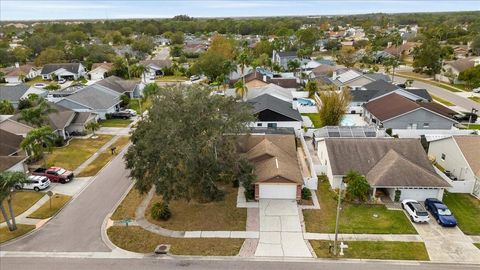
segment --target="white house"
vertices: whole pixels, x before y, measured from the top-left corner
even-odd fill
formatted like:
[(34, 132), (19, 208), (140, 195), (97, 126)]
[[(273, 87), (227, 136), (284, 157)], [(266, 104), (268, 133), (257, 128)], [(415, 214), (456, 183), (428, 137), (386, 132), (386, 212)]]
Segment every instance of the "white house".
[(148, 60), (140, 61), (140, 64), (146, 66), (147, 70), (144, 75), (146, 78), (150, 78), (154, 79), (156, 76), (160, 76), (164, 75), (164, 73), (163, 69), (171, 66), (172, 62), (171, 61), (167, 59), (168, 60)]
[(476, 135), (466, 135), (464, 136), (453, 136), (444, 138), (430, 142), (428, 153), (440, 166), (449, 171), (452, 178), (456, 178), (456, 180), (449, 181), (452, 187), (447, 190), (452, 192), (463, 193), (469, 193), (480, 199), (480, 136)]
[(80, 77), (84, 77), (87, 73), (85, 67), (80, 63), (58, 63), (56, 64), (48, 64), (44, 65), (42, 69), (40, 74), (44, 80), (66, 79), (67, 80), (76, 80), (80, 78)]
[(19, 65), (19, 63), (15, 63), (15, 66), (2, 69), (2, 71), (5, 75), (4, 78), (7, 84), (19, 84), (25, 81), (25, 79), (31, 79), (37, 76), (39, 76), (41, 70), (37, 68), (32, 65), (28, 64), (24, 65)]
[(106, 78), (109, 71), (111, 71), (113, 64), (111, 63), (94, 63), (92, 66), (91, 70), (88, 72), (88, 76), (90, 80), (101, 80)]

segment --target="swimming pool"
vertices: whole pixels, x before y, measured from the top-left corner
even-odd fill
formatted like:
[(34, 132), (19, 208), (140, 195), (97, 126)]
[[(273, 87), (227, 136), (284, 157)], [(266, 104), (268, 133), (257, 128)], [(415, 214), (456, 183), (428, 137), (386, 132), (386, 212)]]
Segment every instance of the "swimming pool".
[(350, 115), (345, 115), (342, 119), (340, 123), (340, 126), (356, 126), (356, 121), (349, 116)]
[(315, 106), (315, 102), (311, 99), (303, 98), (298, 98), (297, 101), (299, 105), (304, 106)]

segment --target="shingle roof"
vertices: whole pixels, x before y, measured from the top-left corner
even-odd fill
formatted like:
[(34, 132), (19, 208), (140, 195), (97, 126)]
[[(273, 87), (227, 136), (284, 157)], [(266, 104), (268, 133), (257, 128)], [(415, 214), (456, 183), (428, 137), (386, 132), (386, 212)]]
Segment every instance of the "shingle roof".
[(369, 83), (363, 86), (366, 90), (374, 90), (378, 91), (382, 90), (393, 91), (401, 88), (397, 86), (384, 80), (376, 80), (374, 81)]
[(34, 66), (30, 64), (26, 64), (18, 67), (18, 68), (14, 66), (5, 68), (2, 70), (5, 74), (5, 76), (14, 76), (27, 75)]
[(282, 100), (272, 96), (268, 94), (264, 94), (248, 101), (253, 105), (252, 113), (256, 114), (265, 110), (270, 110), (282, 115), (283, 115), (296, 121), (302, 121), (301, 115), (298, 111), (293, 109), (291, 103)]
[(167, 59), (165, 60), (146, 60), (140, 61), (140, 64), (147, 66), (151, 64), (156, 66), (160, 68), (169, 67), (172, 65), (172, 61)]
[(57, 63), (55, 64), (47, 64), (43, 66), (41, 73), (43, 75), (49, 74), (61, 68), (73, 73), (78, 73), (81, 63)]
[(2, 172), (12, 167), (22, 161), (26, 159), (26, 157), (24, 156), (0, 156), (0, 172)]
[(473, 171), (475, 175), (480, 176), (480, 136), (471, 135), (473, 136), (453, 136), (453, 137), (468, 163)]
[(9, 86), (0, 86), (0, 100), (8, 100), (12, 102), (18, 102), (21, 98), (28, 90), (31, 87), (25, 84), (17, 84), (19, 85)]
[(115, 76), (110, 76), (95, 83), (122, 94), (126, 92), (133, 92), (138, 83), (138, 82), (130, 80), (125, 80), (119, 77)]
[[(269, 94), (276, 97), (286, 101), (291, 101), (293, 100), (292, 91), (296, 91), (295, 90), (294, 88), (284, 88), (275, 84), (270, 83), (270, 84), (263, 86), (259, 87), (255, 87), (249, 88), (247, 93), (246, 100), (250, 100), (264, 94)], [(236, 96), (236, 90), (232, 88), (226, 90), (225, 95), (230, 96)]]
[(445, 62), (445, 64), (448, 64), (454, 68), (459, 72), (461, 72), (467, 69), (474, 67), (475, 63), (475, 62), (470, 59), (466, 58), (462, 58), (464, 59), (457, 59), (459, 60)]
[(277, 54), (281, 57), (297, 57), (297, 52), (295, 51), (287, 51), (285, 52), (277, 52)]
[(106, 70), (111, 70), (113, 66), (113, 63), (94, 63), (93, 65), (92, 63), (91, 71), (95, 70), (96, 68), (100, 68), (100, 67), (105, 69)]
[[(54, 111), (48, 114), (47, 118), (49, 126), (54, 130), (61, 130), (63, 129), (70, 124), (75, 115), (75, 111), (72, 110), (64, 107), (57, 104), (48, 102), (50, 106), (50, 108), (54, 110)], [(18, 113), (12, 117), (11, 118), (12, 120), (31, 126), (23, 120), (19, 120), (21, 119), (21, 115), (22, 114)]]
[[(367, 94), (356, 93), (354, 94), (353, 92), (358, 90), (352, 91), (354, 102), (356, 97), (360, 101), (367, 101), (373, 98), (378, 97), (390, 92), (398, 90), (406, 91), (410, 93), (431, 102), (432, 98), (426, 89), (417, 89), (411, 88), (405, 89), (383, 80), (377, 80), (363, 86), (363, 88), (371, 92)], [(365, 99), (366, 97), (370, 97), (366, 100)]]
[(410, 111), (414, 110), (420, 107), (414, 102), (400, 95), (395, 93), (390, 94), (385, 96), (374, 100), (367, 103), (364, 106), (368, 111), (381, 121), (387, 120)]
[(14, 154), (20, 150), (20, 145), (23, 139), (23, 137), (19, 135), (14, 134), (1, 129), (0, 130), (0, 156), (8, 156)]
[(98, 110), (107, 109), (119, 103), (120, 103), (120, 93), (115, 93), (110, 91), (106, 89), (100, 85), (94, 84), (84, 88), (77, 92), (65, 98), (81, 104), (94, 110)]

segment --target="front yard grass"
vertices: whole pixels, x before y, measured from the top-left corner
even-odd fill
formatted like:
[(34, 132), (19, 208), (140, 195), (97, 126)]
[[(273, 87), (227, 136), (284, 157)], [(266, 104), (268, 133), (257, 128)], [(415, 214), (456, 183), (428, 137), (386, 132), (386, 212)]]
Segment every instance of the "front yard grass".
[(472, 100), (478, 103), (480, 103), (480, 97), (475, 96), (473, 97), (468, 97), (468, 99)]
[(0, 228), (0, 244), (5, 242), (23, 235), (29, 232), (34, 229), (35, 229), (36, 225), (31, 225), (17, 224), (17, 230), (16, 230), (12, 232), (8, 230), (8, 227), (4, 227)]
[(152, 253), (157, 245), (162, 244), (171, 244), (170, 254), (178, 255), (212, 256), (233, 256), (237, 255), (245, 239), (217, 238), (174, 238), (166, 237), (155, 234), (137, 226), (122, 227), (118, 226), (108, 228), (107, 232), (108, 236), (112, 242), (120, 248), (134, 252), (143, 253)]
[[(340, 258), (371, 259), (398, 260), (430, 260), (426, 249), (424, 243), (420, 242), (373, 241), (350, 241), (344, 243), (348, 245), (348, 248), (344, 249), (344, 256), (340, 256)], [(334, 258), (333, 254), (329, 253), (329, 244), (334, 242), (311, 240), (310, 242), (317, 256), (321, 258)]]
[(480, 243), (474, 243), (475, 246), (480, 249)]
[(103, 127), (118, 127), (123, 128), (121, 127), (126, 127), (133, 122), (133, 120), (127, 119), (109, 119), (100, 121), (99, 120), (99, 124)]
[(70, 201), (71, 197), (71, 196), (64, 195), (60, 194), (54, 194), (51, 198), (51, 208), (50, 205), (50, 200), (48, 201), (44, 204), (38, 209), (34, 212), (28, 216), (28, 218), (39, 219), (44, 219), (49, 218), (56, 214), (66, 203)]
[(454, 106), (456, 105), (444, 99), (434, 95), (431, 95), (434, 100), (446, 106)]
[(98, 135), (98, 138), (94, 139), (91, 138), (87, 139), (72, 139), (68, 146), (63, 147), (59, 148), (54, 148), (52, 152), (48, 154), (46, 162), (48, 166), (55, 166), (62, 167), (68, 170), (74, 170), (96, 152), (100, 148), (112, 138), (114, 137), (110, 135)]
[(163, 76), (159, 78), (155, 79), (155, 81), (163, 82), (166, 81), (187, 81), (188, 79), (187, 77), (183, 76), (177, 76), (171, 75), (173, 76)]
[(459, 228), (466, 234), (471, 235), (480, 235), (480, 226), (479, 222), (480, 212), (480, 201), (472, 196), (468, 194), (453, 193), (445, 192), (443, 199), (443, 201), (449, 208), (453, 213), (457, 220)]
[[(342, 205), (342, 210), (340, 216), (340, 220), (339, 233), (347, 233), (384, 234), (418, 234), (402, 211), (394, 210), (389, 210), (383, 205), (352, 204), (344, 202)], [(337, 202), (335, 193), (330, 188), (328, 180), (321, 181), (319, 177), (319, 186), (317, 192), (321, 210), (303, 210), (306, 228), (306, 232), (334, 233), (335, 228), (336, 208)], [(374, 214), (378, 216), (374, 218)]]
[(476, 130), (480, 129), (480, 124), (471, 124), (469, 125), (465, 124), (466, 129), (468, 126), (468, 129)]
[(453, 86), (451, 86), (447, 84), (432, 80), (430, 80), (426, 79), (431, 77), (426, 77), (425, 79), (421, 77), (418, 77), (422, 74), (415, 73), (409, 72), (411, 73), (404, 72), (400, 72), (402, 73), (396, 73), (398, 76), (406, 78), (415, 80), (429, 84), (439, 87), (452, 92), (461, 92), (463, 91), (458, 88)]
[(135, 217), (135, 212), (137, 208), (141, 203), (144, 198), (145, 198), (146, 194), (141, 194), (134, 186), (129, 192), (122, 202), (120, 204), (112, 215), (111, 218), (113, 220), (134, 219)]
[(108, 149), (98, 155), (96, 159), (86, 167), (83, 171), (78, 174), (79, 177), (84, 177), (93, 176), (97, 174), (107, 163), (120, 153), (120, 152), (129, 142), (129, 137), (127, 136), (122, 136), (113, 143), (111, 147), (116, 147), (116, 153), (112, 155), (110, 149)]
[(161, 201), (161, 196), (155, 195), (146, 209), (146, 218), (151, 222), (167, 229), (183, 231), (192, 231), (205, 230), (212, 231), (216, 230), (227, 231), (237, 231), (239, 230), (244, 231), (246, 228), (247, 209), (243, 208), (236, 208), (237, 193), (237, 189), (227, 185), (223, 187), (226, 192), (225, 200), (216, 202), (204, 203), (198, 203), (193, 200), (189, 202), (182, 200), (174, 200), (170, 201), (169, 205), (172, 215), (168, 221), (158, 221), (150, 217), (150, 210), (153, 204)]
[[(12, 204), (15, 216), (18, 216), (27, 210), (32, 206), (45, 195), (45, 193), (39, 192), (21, 191), (17, 191), (13, 196), (13, 200)], [(7, 201), (6, 198), (3, 202), (3, 204), (8, 214), (10, 214), (9, 213)], [(0, 213), (0, 223), (5, 221), (4, 217)]]
[(308, 116), (311, 120), (315, 128), (321, 128), (322, 126), (322, 122), (319, 113), (302, 113), (302, 116)]

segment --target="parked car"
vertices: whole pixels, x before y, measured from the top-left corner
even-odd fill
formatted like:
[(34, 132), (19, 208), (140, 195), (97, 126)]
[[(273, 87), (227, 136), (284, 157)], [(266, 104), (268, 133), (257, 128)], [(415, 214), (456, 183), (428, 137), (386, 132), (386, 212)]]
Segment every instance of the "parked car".
[(43, 88), (47, 86), (45, 83), (35, 83), (33, 86), (37, 88)]
[(59, 84), (63, 84), (66, 83), (67, 80), (63, 78), (60, 78), (58, 81)]
[(428, 222), (429, 220), (429, 216), (427, 211), (418, 201), (409, 199), (404, 199), (401, 203), (402, 208), (405, 210), (410, 217), (411, 221), (414, 222), (420, 223), (421, 222)]
[(110, 114), (110, 118), (113, 119), (129, 119), (131, 116), (131, 114), (127, 112), (123, 111), (119, 112), (115, 112)]
[(478, 87), (474, 89), (471, 91), (474, 93), (480, 93), (480, 87)]
[(453, 116), (454, 120), (455, 120), (459, 122), (466, 122), (475, 123), (478, 117), (478, 115), (474, 113), (468, 112), (462, 112), (462, 114), (457, 114)]
[(59, 182), (63, 184), (69, 182), (73, 180), (74, 176), (73, 172), (64, 169), (59, 167), (51, 167), (47, 169), (45, 168), (39, 168), (33, 171), (32, 175), (42, 176), (46, 176), (50, 181), (55, 182)]
[(427, 210), (431, 213), (438, 223), (440, 225), (444, 227), (455, 227), (457, 224), (457, 222), (451, 211), (448, 208), (448, 207), (439, 200), (435, 198), (427, 198), (425, 201), (425, 206)]
[(200, 79), (200, 76), (196, 75), (192, 75), (190, 78), (190, 81), (195, 81)]
[(24, 183), (20, 184), (20, 183), (15, 185), (16, 190), (24, 189), (33, 190), (39, 192), (37, 191), (43, 190), (49, 187), (51, 182), (50, 181), (46, 176), (40, 176), (30, 175), (32, 176), (28, 176), (27, 181)]
[(137, 114), (137, 112), (135, 110), (131, 109), (126, 109), (122, 112), (125, 112), (130, 113), (131, 116), (136, 116)]

